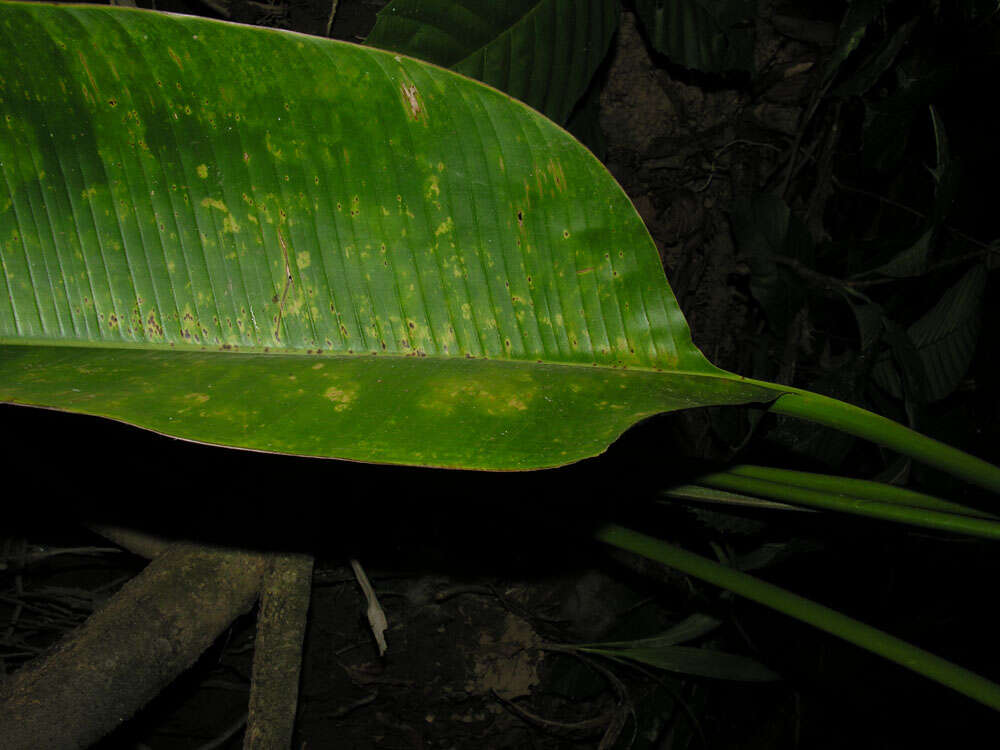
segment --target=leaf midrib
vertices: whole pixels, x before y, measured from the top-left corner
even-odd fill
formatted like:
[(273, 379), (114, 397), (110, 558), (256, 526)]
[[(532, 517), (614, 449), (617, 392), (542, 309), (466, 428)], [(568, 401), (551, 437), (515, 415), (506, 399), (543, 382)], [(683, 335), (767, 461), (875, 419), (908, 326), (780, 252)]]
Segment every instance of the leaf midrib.
[(527, 366), (581, 368), (588, 370), (649, 373), (679, 377), (702, 378), (758, 384), (762, 383), (717, 368), (706, 360), (711, 371), (697, 371), (634, 365), (618, 365), (537, 359), (515, 359), (480, 357), (468, 355), (452, 356), (402, 354), (394, 352), (362, 352), (350, 353), (342, 352), (254, 348), (241, 348), (234, 346), (229, 349), (185, 345), (179, 346), (168, 344), (137, 342), (76, 341), (37, 339), (6, 339), (0, 336), (0, 347), (87, 349), (168, 352), (187, 355), (194, 354), (239, 357), (299, 358), (303, 360), (316, 361), (371, 359), (406, 360), (424, 360), (429, 363), (482, 361), (494, 364), (508, 364), (512, 366)]

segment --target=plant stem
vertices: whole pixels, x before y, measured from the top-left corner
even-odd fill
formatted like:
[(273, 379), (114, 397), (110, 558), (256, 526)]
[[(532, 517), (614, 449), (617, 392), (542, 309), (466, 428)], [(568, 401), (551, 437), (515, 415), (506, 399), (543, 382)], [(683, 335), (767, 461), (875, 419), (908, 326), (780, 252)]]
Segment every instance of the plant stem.
[(998, 516), (930, 495), (882, 482), (745, 464), (727, 467), (724, 473), (756, 478), (844, 496), (918, 508), (991, 520), (1000, 521)]
[(770, 411), (819, 423), (871, 441), (996, 493), (1000, 493), (1000, 469), (987, 462), (917, 432), (889, 419), (855, 406), (822, 395), (796, 389), (782, 395), (771, 404)]
[(1000, 686), (970, 671), (895, 637), (793, 593), (729, 567), (627, 528), (612, 524), (604, 527), (596, 533), (597, 540), (669, 566), (714, 585), (745, 597), (814, 626), (936, 681), (996, 710), (1000, 710)]
[(672, 499), (689, 500), (697, 502), (741, 506), (779, 510), (805, 512), (816, 512), (811, 509), (780, 502), (774, 502), (757, 497), (703, 486), (696, 484), (678, 484), (663, 490), (659, 493)]
[(330, 37), (333, 24), (334, 20), (338, 7), (339, 0), (332, 0), (332, 4), (330, 12), (326, 26), (325, 35), (328, 39)]
[(773, 500), (842, 512), (949, 532), (966, 534), (991, 539), (1000, 539), (1000, 523), (947, 512), (896, 504), (832, 493), (729, 472), (718, 472), (698, 478), (697, 483), (725, 490), (752, 494)]

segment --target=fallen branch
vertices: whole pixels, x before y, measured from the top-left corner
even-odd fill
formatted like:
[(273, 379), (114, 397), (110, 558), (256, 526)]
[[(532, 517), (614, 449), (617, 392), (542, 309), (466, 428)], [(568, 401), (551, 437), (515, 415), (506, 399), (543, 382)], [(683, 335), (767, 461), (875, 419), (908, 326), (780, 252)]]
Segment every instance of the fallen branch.
[(253, 606), (272, 558), (266, 555), (178, 544), (162, 552), (85, 623), (44, 656), (37, 658), (10, 677), (0, 689), (0, 733), (4, 750), (56, 750), (89, 746), (120, 725), (186, 670), (234, 620)]
[(272, 750), (291, 747), (296, 711), (302, 655), (311, 592), (313, 559), (310, 555), (272, 555), (272, 567), (265, 577), (261, 597), (261, 606), (258, 618), (247, 728), (243, 746), (245, 750)]

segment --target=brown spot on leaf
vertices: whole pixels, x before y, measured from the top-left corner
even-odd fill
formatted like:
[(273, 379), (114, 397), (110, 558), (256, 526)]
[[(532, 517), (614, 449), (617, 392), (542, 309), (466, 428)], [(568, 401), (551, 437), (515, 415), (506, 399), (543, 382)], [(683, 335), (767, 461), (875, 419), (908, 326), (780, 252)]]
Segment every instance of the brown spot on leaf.
[(410, 114), (413, 119), (417, 119), (421, 116), (422, 110), (418, 95), (418, 91), (415, 85), (411, 83), (403, 82), (401, 85), (401, 91)]

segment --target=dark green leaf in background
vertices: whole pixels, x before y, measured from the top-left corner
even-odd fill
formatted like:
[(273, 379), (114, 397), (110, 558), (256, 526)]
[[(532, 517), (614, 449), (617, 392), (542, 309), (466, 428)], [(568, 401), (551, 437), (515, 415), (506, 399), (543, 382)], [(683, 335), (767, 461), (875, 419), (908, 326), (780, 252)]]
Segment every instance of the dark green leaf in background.
[(900, 59), (894, 69), (897, 85), (885, 96), (866, 100), (862, 137), (862, 161), (865, 166), (884, 173), (889, 172), (898, 165), (906, 149), (912, 125), (938, 94), (945, 90), (956, 74), (956, 68), (946, 61), (918, 59)]
[(636, 9), (638, 16), (653, 47), (673, 62), (684, 67), (710, 73), (723, 73), (731, 71), (754, 72), (752, 19), (755, 12), (755, 0), (637, 0)]
[(920, 230), (916, 240), (897, 251), (892, 251), (889, 259), (869, 272), (893, 278), (910, 278), (923, 275), (928, 269), (938, 233), (953, 205), (959, 181), (958, 165), (951, 158), (945, 127), (935, 107), (930, 105), (929, 110), (935, 142), (936, 165), (928, 169), (934, 181), (934, 203)]
[(837, 96), (862, 96), (869, 91), (893, 64), (897, 56), (910, 36), (919, 19), (913, 19), (896, 30), (862, 66), (859, 70), (846, 81), (838, 86), (833, 93)]
[(484, 2), (480, 0), (394, 0), (379, 13), (376, 25), (367, 39), (366, 44), (432, 62), (485, 82), (525, 102), (562, 125), (588, 86), (594, 73), (604, 58), (619, 22), (620, 8), (618, 0), (505, 0), (501, 2)]
[(751, 271), (751, 292), (765, 312), (773, 331), (786, 331), (805, 303), (806, 295), (800, 279), (790, 275), (775, 259), (782, 258), (812, 264), (813, 246), (808, 230), (799, 218), (793, 215), (787, 205), (780, 197), (765, 192), (734, 202), (732, 217), (733, 229), (739, 251), (748, 258)]
[(604, 162), (607, 152), (607, 140), (605, 134), (600, 125), (600, 88), (596, 84), (592, 84), (571, 115), (565, 127), (599, 159)]
[[(952, 393), (966, 373), (972, 360), (982, 323), (982, 309), (987, 277), (984, 265), (977, 264), (943, 294), (939, 302), (907, 330), (908, 337), (920, 359), (926, 383), (925, 399), (929, 401), (939, 400)], [(872, 374), (878, 384), (897, 397), (902, 397), (902, 383), (888, 356), (884, 356), (874, 367)]]
[(625, 658), (658, 668), (674, 672), (718, 679), (741, 681), (773, 681), (781, 679), (777, 674), (756, 660), (748, 657), (700, 648), (681, 646), (666, 646), (662, 647), (640, 647), (607, 649), (589, 648), (584, 650), (617, 658)]
[(884, 313), (880, 305), (873, 303), (857, 303), (851, 300), (850, 304), (858, 325), (860, 348), (861, 353), (866, 353), (882, 338)]
[(834, 49), (828, 58), (824, 72), (824, 81), (830, 81), (839, 70), (842, 65), (860, 44), (868, 30), (869, 25), (875, 20), (886, 4), (888, 0), (850, 0), (849, 7), (840, 27)]
[(898, 279), (922, 276), (927, 271), (936, 235), (936, 227), (929, 226), (924, 229), (916, 240), (893, 255), (888, 261), (874, 269), (870, 273)]

